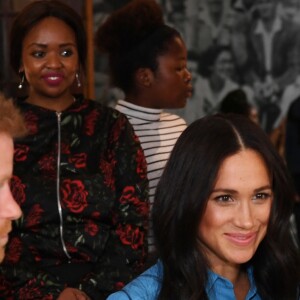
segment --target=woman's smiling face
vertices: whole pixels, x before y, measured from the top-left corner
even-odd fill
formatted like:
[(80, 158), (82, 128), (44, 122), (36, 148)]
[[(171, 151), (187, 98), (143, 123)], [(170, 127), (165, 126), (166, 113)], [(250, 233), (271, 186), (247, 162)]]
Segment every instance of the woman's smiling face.
[(23, 41), (22, 54), (22, 60), (20, 70), (24, 72), (29, 85), (29, 97), (40, 98), (53, 98), (57, 100), (63, 99), (66, 95), (70, 96), (70, 89), (75, 79), (75, 75), (79, 68), (79, 61), (75, 34), (71, 28), (63, 21), (54, 17), (47, 17), (38, 23), (28, 32)]
[(198, 233), (200, 244), (206, 255), (212, 269), (216, 269), (221, 265), (238, 265), (247, 262), (252, 258), (261, 242), (266, 235), (273, 197), (272, 187), (269, 174), (265, 163), (259, 154), (255, 151), (246, 149), (239, 152), (227, 158), (222, 164), (218, 173), (217, 180), (212, 192), (208, 200), (207, 205), (199, 226)]

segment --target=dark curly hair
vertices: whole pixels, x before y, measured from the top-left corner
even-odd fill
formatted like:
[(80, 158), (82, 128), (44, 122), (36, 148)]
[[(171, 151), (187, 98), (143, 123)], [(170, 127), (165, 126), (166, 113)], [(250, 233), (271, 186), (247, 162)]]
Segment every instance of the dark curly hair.
[(120, 88), (126, 93), (133, 90), (135, 86), (134, 81), (134, 75), (137, 69), (145, 67), (151, 69), (154, 73), (158, 67), (157, 58), (168, 51), (169, 42), (180, 35), (178, 31), (164, 23), (162, 9), (155, 0), (132, 0), (131, 2), (120, 9), (112, 13), (108, 18), (98, 29), (95, 36), (95, 43), (100, 51), (108, 54), (110, 73), (113, 84)]

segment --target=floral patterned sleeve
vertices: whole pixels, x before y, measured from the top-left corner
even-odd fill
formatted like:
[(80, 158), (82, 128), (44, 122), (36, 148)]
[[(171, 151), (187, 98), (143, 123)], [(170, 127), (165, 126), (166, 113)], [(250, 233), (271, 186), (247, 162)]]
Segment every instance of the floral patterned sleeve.
[[(107, 295), (121, 288), (143, 270), (143, 265), (147, 252), (147, 240), (146, 235), (149, 209), (148, 204), (148, 181), (147, 176), (146, 163), (143, 152), (138, 139), (135, 135), (132, 127), (125, 116), (119, 115), (118, 119), (115, 123), (109, 138), (110, 151), (109, 149), (110, 162), (114, 164), (114, 173), (113, 178), (106, 178), (107, 181), (115, 181), (110, 184), (115, 186), (115, 196), (113, 209), (110, 211), (111, 225), (109, 237), (103, 253), (94, 269), (94, 272), (89, 274), (84, 278), (79, 287), (93, 299), (106, 299)], [(104, 160), (99, 166), (105, 168)]]

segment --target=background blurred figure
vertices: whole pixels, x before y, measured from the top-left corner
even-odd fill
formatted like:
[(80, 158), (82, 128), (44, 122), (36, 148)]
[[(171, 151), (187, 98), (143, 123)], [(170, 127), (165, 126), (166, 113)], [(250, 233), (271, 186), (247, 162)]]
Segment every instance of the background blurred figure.
[(218, 46), (208, 50), (200, 57), (199, 66), (199, 70), (201, 77), (197, 83), (197, 89), (202, 92), (199, 96), (202, 98), (200, 102), (202, 103), (203, 107), (203, 111), (204, 115), (212, 114), (218, 111), (220, 103), (223, 99), (229, 92), (238, 88), (238, 84), (231, 79), (234, 74), (234, 67), (233, 56), (230, 47), (224, 46)]
[[(227, 21), (229, 7), (229, 0), (205, 0), (200, 2), (198, 1), (187, 1), (187, 25), (190, 30), (185, 31), (188, 33), (187, 38), (187, 45), (188, 49), (198, 52), (199, 54), (211, 47), (215, 45), (224, 45), (223, 39), (228, 37), (225, 25)], [(226, 40), (226, 45), (228, 45)]]
[(299, 251), (292, 237), (290, 219), (293, 209), (293, 191), (285, 164), (261, 128), (247, 118), (233, 114), (229, 115), (225, 114), (205, 117), (191, 124), (180, 136), (174, 148), (158, 186), (153, 209), (154, 232), (160, 257), (158, 263), (130, 283), (121, 291), (110, 296), (109, 300), (143, 299), (148, 300), (192, 299), (252, 299), (293, 300), (297, 299), (300, 276), (300, 264)]
[(86, 55), (86, 33), (80, 16), (70, 7), (59, 1), (43, 1), (32, 1), (16, 17), (12, 25), (10, 50), (12, 67), (20, 77), (19, 88), (28, 87), (28, 95), (23, 99), (16, 99), (16, 103), (24, 115), (29, 134), (15, 143), (14, 172), (12, 183), (12, 191), (23, 212), (23, 217), (14, 224), (7, 247), (6, 256), (0, 271), (0, 298), (25, 300), (36, 299), (80, 300), (93, 299), (106, 299), (108, 294), (118, 289), (141, 271), (147, 252), (145, 240), (148, 217), (148, 181), (146, 175), (146, 164), (140, 144), (127, 118), (117, 111), (85, 98), (81, 95), (75, 97), (73, 86), (83, 86)]
[(223, 113), (233, 113), (243, 115), (249, 118), (254, 122), (258, 124), (259, 124), (258, 114), (256, 108), (249, 103), (247, 97), (246, 93), (241, 89), (237, 89), (228, 93), (225, 97), (220, 104), (220, 112)]
[(297, 23), (299, 24), (300, 22), (300, 1), (298, 0), (283, 0), (285, 1), (281, 1), (281, 5), (282, 13), (283, 18), (284, 18), (288, 20), (292, 20)]
[(197, 0), (188, 0), (186, 3), (186, 35), (187, 47), (189, 51), (194, 51), (199, 55), (212, 47), (221, 46), (230, 46), (237, 59), (237, 64), (242, 64), (245, 62), (247, 53), (245, 47), (246, 40), (245, 35), (246, 14), (244, 10), (238, 9), (236, 4), (228, 0), (205, 0), (201, 1)]
[(251, 26), (247, 35), (248, 62), (245, 80), (253, 85), (256, 99), (259, 109), (260, 119), (262, 127), (269, 133), (274, 129), (274, 123), (280, 113), (279, 102), (283, 91), (286, 85), (294, 81), (298, 73), (300, 57), (300, 26), (291, 20), (283, 19), (279, 12), (279, 0), (256, 0), (253, 9), (253, 17)]
[[(96, 44), (101, 51), (107, 53), (109, 57), (110, 72), (112, 79), (112, 84), (123, 90), (126, 98), (118, 101), (116, 108), (127, 116), (141, 142), (147, 162), (150, 193), (149, 192), (150, 205), (152, 206), (156, 187), (170, 153), (177, 139), (186, 127), (185, 121), (179, 116), (164, 112), (164, 108), (181, 108), (185, 106), (187, 99), (192, 95), (191, 75), (187, 68), (187, 51), (183, 40), (178, 31), (164, 23), (161, 9), (155, 0), (132, 0), (130, 4), (113, 13), (102, 26), (100, 26), (96, 34)], [(150, 256), (155, 256), (155, 251), (151, 225), (148, 240)]]
[(16, 220), (21, 217), (21, 211), (18, 204), (15, 202), (10, 189), (10, 181), (12, 177), (13, 165), (13, 156), (14, 152), (13, 139), (25, 135), (26, 129), (23, 119), (20, 113), (13, 104), (12, 101), (6, 100), (0, 93), (0, 167), (0, 261), (1, 263), (4, 257), (5, 246), (8, 240), (8, 236), (11, 229), (12, 220)]

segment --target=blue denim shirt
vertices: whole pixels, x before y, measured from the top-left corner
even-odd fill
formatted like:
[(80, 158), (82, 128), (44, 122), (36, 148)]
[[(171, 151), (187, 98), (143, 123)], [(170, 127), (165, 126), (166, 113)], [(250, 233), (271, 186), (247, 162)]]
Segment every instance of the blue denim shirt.
[[(234, 287), (232, 283), (227, 279), (209, 270), (208, 275), (208, 282), (206, 288), (206, 292), (208, 296), (209, 300), (235, 300)], [(254, 269), (250, 268), (246, 271), (248, 272), (248, 276), (250, 283), (250, 288), (246, 296), (245, 300), (261, 300), (261, 297), (258, 295), (256, 286), (254, 280), (253, 274), (253, 270)]]
[[(147, 270), (134, 280), (128, 284), (120, 291), (113, 294), (109, 296), (107, 300), (156, 300), (158, 297), (160, 291), (163, 273), (163, 267), (161, 261), (157, 261), (159, 262)], [(234, 289), (233, 284), (228, 280), (211, 271), (209, 271), (208, 281), (207, 285), (206, 290), (209, 300), (235, 300)], [(253, 276), (253, 272), (252, 268), (248, 268), (248, 274), (250, 282), (250, 289), (245, 299), (246, 300), (261, 300), (261, 297), (258, 295)]]

